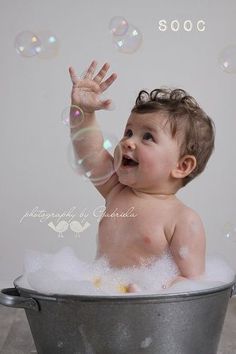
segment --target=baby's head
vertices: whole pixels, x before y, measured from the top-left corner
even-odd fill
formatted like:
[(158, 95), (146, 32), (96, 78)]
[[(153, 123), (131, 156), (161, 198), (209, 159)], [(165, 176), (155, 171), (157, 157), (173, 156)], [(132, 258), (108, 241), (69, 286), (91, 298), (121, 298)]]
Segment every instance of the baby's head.
[[(157, 180), (162, 184), (157, 187), (165, 192), (172, 181), (177, 186), (176, 190), (184, 186), (203, 171), (214, 148), (214, 124), (212, 120), (200, 107), (194, 98), (190, 96), (182, 89), (173, 89), (163, 88), (151, 91), (150, 94), (144, 90), (140, 91), (127, 123), (125, 132), (121, 142), (122, 151), (124, 155), (132, 156), (139, 163), (138, 168), (122, 168), (119, 176), (124, 184), (136, 186), (144, 186), (141, 174), (147, 179), (150, 174), (150, 181), (146, 180), (151, 188)], [(153, 168), (155, 163), (158, 168)]]
[(181, 89), (155, 89), (149, 94), (144, 90), (140, 92), (136, 100), (136, 103), (131, 112), (140, 114), (157, 112), (166, 113), (167, 119), (167, 124), (169, 124), (172, 138), (176, 138), (179, 143), (180, 149), (180, 158), (186, 155), (191, 155), (195, 157), (196, 161), (196, 165), (192, 171), (183, 180), (183, 186), (189, 182), (203, 171), (211, 155), (214, 148), (214, 140), (215, 136), (214, 129), (214, 123), (210, 117), (202, 110), (194, 98), (190, 96), (187, 92)]

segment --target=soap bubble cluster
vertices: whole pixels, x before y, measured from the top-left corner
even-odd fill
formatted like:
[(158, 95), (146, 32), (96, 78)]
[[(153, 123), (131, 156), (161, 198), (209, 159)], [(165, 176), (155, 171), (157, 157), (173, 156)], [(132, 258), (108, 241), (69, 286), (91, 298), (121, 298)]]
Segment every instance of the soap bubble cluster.
[(120, 36), (125, 35), (128, 29), (129, 25), (127, 21), (124, 17), (118, 16), (111, 18), (109, 25), (109, 29), (113, 35), (118, 36)]
[(44, 30), (44, 31), (37, 32), (37, 35), (42, 43), (40, 53), (39, 51), (38, 57), (42, 59), (48, 59), (53, 58), (57, 56), (59, 52), (59, 42), (56, 36), (48, 30)]
[(224, 48), (223, 48), (219, 55), (218, 60), (219, 63), (222, 70), (227, 73), (232, 74), (236, 74), (236, 45), (230, 45)]
[(31, 57), (36, 55), (40, 52), (41, 48), (41, 42), (37, 35), (36, 36), (33, 32), (27, 31), (23, 31), (16, 36), (15, 41), (15, 48), (18, 54), (24, 57)]
[(128, 22), (125, 18), (120, 16), (116, 16), (111, 19), (109, 25), (109, 29), (112, 35), (113, 43), (116, 48), (119, 52), (127, 54), (131, 54), (135, 52), (140, 48), (142, 41), (142, 35), (139, 29), (135, 26), (129, 23)]
[[(95, 127), (87, 127), (85, 128), (79, 129), (76, 133), (71, 136), (71, 141), (68, 148), (68, 159), (70, 167), (79, 175), (84, 179), (90, 181), (95, 185), (101, 185), (107, 182), (109, 179), (117, 170), (120, 166), (122, 161), (122, 156), (121, 147), (118, 140), (114, 134), (107, 132), (103, 132), (103, 142), (101, 147), (95, 150), (92, 144), (92, 140), (97, 141), (96, 135), (101, 136), (101, 130)], [(101, 166), (101, 161), (103, 160), (103, 156), (105, 149), (112, 157), (114, 154), (114, 150), (117, 149), (117, 160), (115, 165), (113, 159), (107, 159), (105, 166)], [(82, 153), (83, 146), (83, 142), (87, 148), (85, 149), (86, 153)], [(91, 152), (89, 152), (89, 148), (90, 144), (92, 147)]]
[(17, 53), (21, 56), (25, 58), (36, 56), (42, 59), (47, 59), (55, 57), (58, 53), (59, 49), (59, 44), (58, 40), (54, 34), (47, 30), (41, 31), (37, 33), (28, 30), (26, 31), (22, 31), (16, 35), (14, 45)]
[[(111, 268), (107, 258), (102, 257), (91, 262), (86, 262), (78, 259), (71, 247), (64, 247), (55, 254), (43, 253), (31, 250), (27, 250), (24, 258), (24, 274), (17, 280), (16, 284), (21, 287), (37, 291), (41, 293), (48, 294), (92, 295), (90, 296), (105, 295), (124, 295), (161, 294), (201, 290), (211, 288), (232, 282), (234, 279), (235, 273), (226, 263), (223, 259), (211, 256), (207, 257), (205, 274), (198, 280), (192, 280), (188, 279), (177, 283), (168, 289), (162, 286), (180, 274), (169, 250), (151, 264), (122, 268)], [(138, 289), (137, 293), (132, 293), (128, 292), (128, 285), (132, 283), (137, 285)]]

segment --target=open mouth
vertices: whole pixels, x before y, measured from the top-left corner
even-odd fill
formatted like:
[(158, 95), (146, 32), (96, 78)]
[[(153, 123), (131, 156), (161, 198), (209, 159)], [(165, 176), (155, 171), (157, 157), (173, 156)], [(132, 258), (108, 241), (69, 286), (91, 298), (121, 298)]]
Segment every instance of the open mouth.
[(139, 163), (127, 155), (123, 155), (122, 162), (122, 166), (128, 166), (132, 167), (133, 166), (137, 166)]

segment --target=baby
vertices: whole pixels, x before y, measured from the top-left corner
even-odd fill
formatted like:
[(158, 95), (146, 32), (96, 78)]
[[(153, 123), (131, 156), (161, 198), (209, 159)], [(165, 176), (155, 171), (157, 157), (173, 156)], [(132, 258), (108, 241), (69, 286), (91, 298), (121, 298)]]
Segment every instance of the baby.
[[(118, 268), (149, 264), (169, 250), (180, 271), (180, 275), (167, 283), (164, 287), (169, 287), (175, 283), (187, 278), (196, 279), (204, 273), (205, 267), (205, 250), (206, 244), (204, 228), (201, 220), (197, 213), (182, 203), (176, 196), (177, 191), (203, 171), (214, 147), (214, 124), (193, 98), (182, 89), (155, 89), (150, 94), (143, 90), (139, 94), (127, 122), (123, 137), (115, 149), (113, 158), (103, 146), (103, 136), (96, 121), (95, 110), (108, 109), (112, 100), (106, 99), (101, 99), (100, 95), (114, 82), (118, 75), (114, 73), (104, 80), (110, 65), (105, 63), (95, 76), (97, 63), (93, 61), (84, 75), (82, 79), (78, 79), (73, 68), (69, 68), (70, 75), (73, 85), (71, 97), (71, 113), (73, 113), (73, 105), (80, 107), (84, 115), (84, 121), (76, 127), (75, 115), (71, 114), (70, 120), (72, 138), (81, 128), (92, 127), (98, 128), (90, 131), (90, 140), (72, 140), (76, 157), (81, 158), (95, 152), (101, 151), (96, 161), (84, 161), (84, 170), (93, 170), (93, 177), (104, 175), (110, 165), (114, 166), (114, 173), (102, 184), (93, 183), (104, 198), (106, 203), (106, 213), (112, 213), (115, 209), (120, 212), (133, 208), (134, 217), (113, 218), (103, 217), (99, 224), (97, 257), (106, 256), (111, 266)], [(138, 291), (136, 284), (129, 284), (127, 292), (133, 292)]]

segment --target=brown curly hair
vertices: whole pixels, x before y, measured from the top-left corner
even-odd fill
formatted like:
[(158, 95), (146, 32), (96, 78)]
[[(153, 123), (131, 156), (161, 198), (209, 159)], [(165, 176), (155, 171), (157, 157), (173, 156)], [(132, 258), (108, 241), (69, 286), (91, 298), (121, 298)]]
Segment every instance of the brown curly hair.
[(171, 133), (173, 138), (177, 136), (177, 135), (181, 137), (180, 150), (180, 158), (185, 155), (192, 155), (196, 157), (197, 164), (194, 170), (187, 176), (183, 180), (183, 187), (203, 171), (214, 149), (215, 131), (215, 126), (213, 121), (200, 107), (194, 98), (182, 89), (161, 88), (153, 90), (149, 94), (146, 90), (141, 90), (138, 95), (135, 105), (132, 109), (131, 112), (142, 114), (142, 113), (163, 112), (167, 113), (168, 121), (170, 125)]

